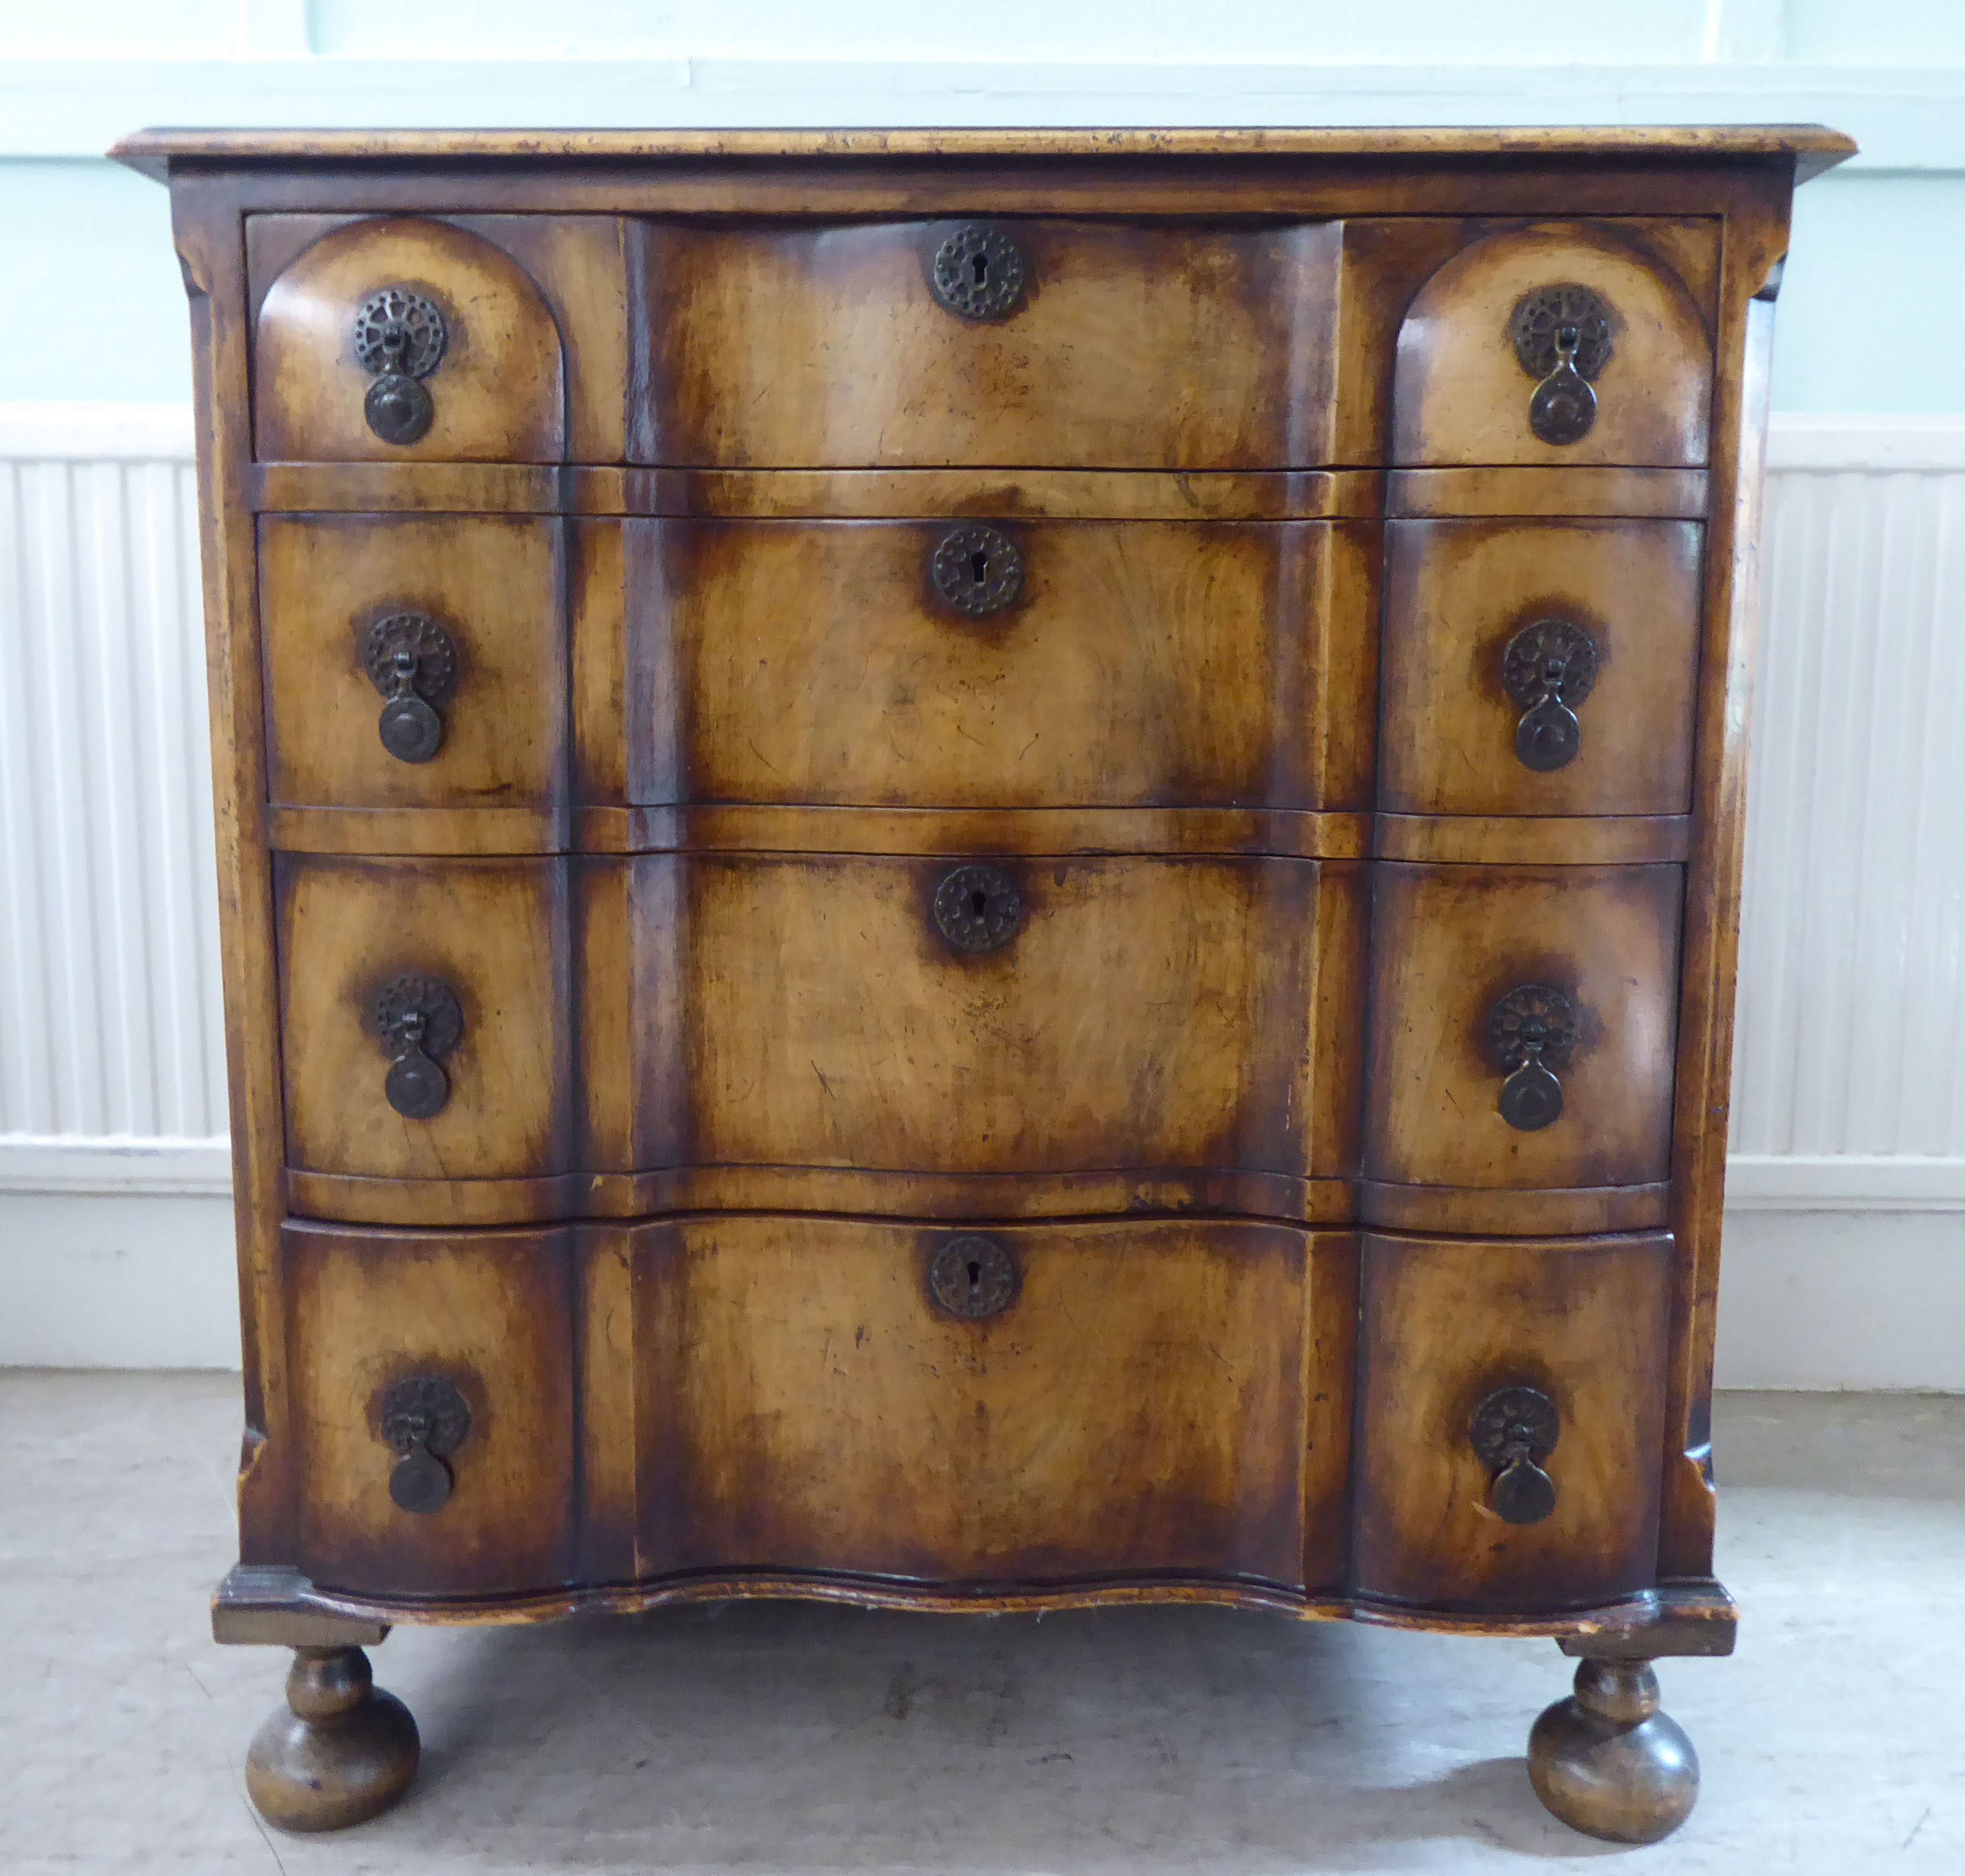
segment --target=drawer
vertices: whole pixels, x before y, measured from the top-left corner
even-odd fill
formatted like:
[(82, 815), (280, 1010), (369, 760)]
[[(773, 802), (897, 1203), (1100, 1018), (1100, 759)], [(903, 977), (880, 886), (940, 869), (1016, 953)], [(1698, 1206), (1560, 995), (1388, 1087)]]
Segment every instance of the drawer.
[(1147, 1575), (1224, 1575), (1301, 1586), (1307, 1539), (1319, 1571), (1334, 1568), (1341, 1527), (1353, 1251), (1349, 1234), (1314, 1235), (1277, 1224), (1179, 1221), (941, 1229), (844, 1219), (735, 1215), (596, 1231), (584, 1276), (589, 1424), (585, 1472), (598, 1571), (801, 1569), (970, 1585)]
[(936, 806), (1365, 805), (1370, 787), (1378, 531), (1375, 524), (963, 521), (587, 522), (580, 530), (583, 603), (576, 642), (583, 793), (588, 798)]
[[(1661, 247), (1645, 240), (1632, 223), (1610, 227), (1580, 222), (1541, 224), (1497, 232), (1462, 248), (1429, 278), (1411, 302), (1399, 333), (1393, 403), (1393, 460), (1397, 465), (1697, 466), (1708, 459), (1713, 366), (1711, 343), (1699, 306)], [(1659, 233), (1682, 244), (1684, 224), (1667, 224)]]
[(1672, 1247), (1668, 1234), (1515, 1242), (1365, 1234), (1361, 1263), (1354, 1572), (1358, 1591), (1387, 1601), (1503, 1613), (1600, 1604), (1651, 1587), (1655, 1575)]
[[(253, 329), (255, 445), (260, 460), (480, 461), (560, 462), (568, 455), (566, 372), (558, 323), (536, 279), (503, 246), (464, 227), (431, 219), (252, 217), (256, 275), (271, 273), (277, 258), (290, 255), (264, 287)], [(619, 294), (619, 235), (613, 235), (613, 269)]]
[(1388, 524), (1383, 691), (1385, 721), (1398, 729), (1384, 738), (1379, 769), (1381, 806), (1410, 814), (1668, 816), (1689, 811), (1700, 606), (1701, 526), (1671, 520), (1471, 520), (1397, 521)]
[(289, 1222), (280, 1238), (295, 1526), (295, 1562), (321, 1588), (388, 1594), (480, 1594), (552, 1588), (573, 1578), (574, 1456), (571, 1240), (567, 1232), (376, 1233)]
[(1365, 1177), (1395, 1184), (1464, 1189), (1603, 1188), (1664, 1182), (1669, 1173), (1673, 1056), (1682, 878), (1676, 865), (1484, 868), (1382, 864), (1375, 870), (1372, 961), (1372, 1005), (1365, 1124)]
[(269, 788), (275, 804), (343, 807), (548, 807), (563, 795), (567, 706), (559, 523), (537, 518), (354, 516), (261, 518), (260, 609), (265, 652)]
[(590, 1166), (603, 1172), (664, 1164), (874, 1169), (918, 1174), (1033, 1175), (1127, 1169), (1251, 1169), (1295, 1177), (1345, 1170), (1355, 1092), (1360, 868), (1294, 860), (1081, 858), (965, 860), (695, 854), (589, 864), (581, 883), (583, 1074)]
[(564, 865), (551, 861), (346, 859), (278, 855), (275, 877), (288, 1164), (301, 1170), (362, 1177), (464, 1182), (561, 1173), (573, 1161), (568, 890)]
[(633, 462), (712, 467), (994, 466), (1220, 469), (1294, 466), (1324, 459), (1334, 365), (1339, 225), (1253, 227), (1005, 217), (992, 220), (719, 227), (654, 224), (642, 230), (649, 391), (629, 444)]

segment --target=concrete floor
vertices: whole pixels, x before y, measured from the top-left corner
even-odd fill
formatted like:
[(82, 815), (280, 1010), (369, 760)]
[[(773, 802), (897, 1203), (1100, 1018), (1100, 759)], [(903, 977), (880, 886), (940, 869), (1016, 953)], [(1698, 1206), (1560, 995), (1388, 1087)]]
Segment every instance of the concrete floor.
[(1571, 1835), (1539, 1810), (1520, 1758), (1529, 1720), (1566, 1687), (1568, 1669), (1551, 1643), (1459, 1641), (1211, 1610), (1130, 1610), (1028, 1619), (867, 1614), (796, 1605), (739, 1605), (529, 1630), (397, 1631), (375, 1655), (379, 1679), (412, 1705), (426, 1742), (420, 1781), (397, 1812), (339, 1837), (297, 1839), (265, 1831), (246, 1807), (239, 1767), (247, 1739), (277, 1697), (285, 1656), (210, 1643), (204, 1598), (231, 1559), (230, 1479), (238, 1407), (230, 1376), (0, 1372), (0, 1591), (13, 1628), (0, 1697), (0, 1870), (9, 1875), (166, 1871), (396, 1876), (534, 1871), (1069, 1872), (1069, 1876), (1160, 1876), (1163, 1871), (1499, 1871), (1593, 1861), (1642, 1871), (1946, 1872), (1965, 1870), (1965, 1398), (1733, 1395), (1721, 1401), (1722, 1572), (1745, 1607), (1740, 1650), (1731, 1661), (1664, 1663), (1667, 1703), (1698, 1744), (1706, 1788), (1690, 1823), (1663, 1846), (1623, 1851)]

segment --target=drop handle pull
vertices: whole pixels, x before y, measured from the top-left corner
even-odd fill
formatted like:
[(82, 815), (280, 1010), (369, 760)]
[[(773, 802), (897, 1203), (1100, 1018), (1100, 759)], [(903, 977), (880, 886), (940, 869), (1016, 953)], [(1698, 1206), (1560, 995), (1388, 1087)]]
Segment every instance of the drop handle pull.
[(1501, 675), (1503, 689), (1522, 713), (1513, 740), (1516, 758), (1526, 768), (1549, 773), (1566, 766), (1580, 752), (1583, 729), (1576, 710), (1592, 693), (1598, 673), (1599, 656), (1597, 642), (1587, 629), (1565, 619), (1552, 617), (1536, 620), (1513, 635), (1503, 650)]
[(1593, 289), (1574, 282), (1552, 285), (1530, 293), (1518, 303), (1510, 321), (1510, 336), (1523, 372), (1538, 381), (1527, 413), (1532, 432), (1543, 442), (1559, 447), (1578, 442), (1594, 428), (1599, 404), (1592, 383), (1608, 362), (1613, 350), (1612, 319), (1609, 307)]
[(1557, 1504), (1557, 1487), (1542, 1463), (1552, 1454), (1561, 1437), (1561, 1417), (1552, 1399), (1535, 1387), (1517, 1384), (1496, 1390), (1484, 1398), (1475, 1411), (1469, 1432), (1470, 1442), (1491, 1474), (1487, 1501), (1497, 1515), (1509, 1524), (1528, 1526), (1551, 1516)]
[(445, 726), (439, 706), (448, 702), (455, 688), (458, 666), (456, 643), (442, 626), (423, 614), (405, 611), (376, 619), (365, 634), (362, 662), (372, 684), (384, 700), (377, 728), (381, 745), (391, 757), (408, 764), (422, 764), (433, 759), (442, 746)]
[(421, 1516), (436, 1514), (447, 1503), (455, 1487), (455, 1474), (448, 1459), (470, 1434), (471, 1417), (468, 1404), (455, 1385), (439, 1376), (416, 1374), (398, 1378), (384, 1393), (379, 1417), (383, 1437), (397, 1456), (389, 1479), (390, 1498), (400, 1510)]
[(1486, 1025), (1488, 1054), (1505, 1074), (1497, 1105), (1503, 1120), (1519, 1131), (1537, 1131), (1555, 1123), (1564, 1112), (1565, 1092), (1558, 1070), (1568, 1067), (1579, 1041), (1581, 1025), (1576, 1006), (1563, 991), (1546, 984), (1526, 983), (1515, 986), (1497, 999), (1489, 1010)]
[(393, 1109), (407, 1118), (420, 1121), (431, 1119), (448, 1104), (451, 1082), (441, 1063), (462, 1040), (464, 1022), (461, 1003), (452, 986), (438, 977), (407, 973), (391, 980), (378, 993), (370, 1015), (373, 1028), (391, 1061), (384, 1082), (384, 1096)]
[(375, 378), (363, 401), (365, 420), (375, 436), (393, 446), (407, 446), (420, 440), (429, 430), (435, 416), (434, 400), (423, 381), (436, 371), (444, 355), (449, 338), (443, 315), (433, 301), (403, 286), (395, 286), (371, 294), (356, 310), (353, 342), (355, 359)]

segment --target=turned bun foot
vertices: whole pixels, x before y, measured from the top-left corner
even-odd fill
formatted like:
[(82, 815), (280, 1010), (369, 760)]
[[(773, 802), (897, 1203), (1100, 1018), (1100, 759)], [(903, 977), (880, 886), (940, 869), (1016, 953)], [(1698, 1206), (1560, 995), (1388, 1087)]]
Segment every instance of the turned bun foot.
[(287, 1831), (315, 1832), (344, 1828), (369, 1819), (393, 1805), (409, 1787), (419, 1764), (420, 1741), (413, 1718), (400, 1699), (373, 1687), (370, 1664), (361, 1648), (298, 1648), (286, 1683), (287, 1707), (268, 1718), (249, 1748), (246, 1768), (247, 1791), (266, 1821)]
[(1610, 1841), (1630, 1843), (1656, 1842), (1677, 1828), (1690, 1813), (1699, 1790), (1699, 1764), (1690, 1739), (1674, 1720), (1659, 1710), (1659, 1685), (1649, 1662), (1584, 1659), (1577, 1668), (1573, 1695), (1546, 1708), (1531, 1729), (1528, 1756), (1529, 1775), (1538, 1797), (1552, 1814), (1579, 1832)]

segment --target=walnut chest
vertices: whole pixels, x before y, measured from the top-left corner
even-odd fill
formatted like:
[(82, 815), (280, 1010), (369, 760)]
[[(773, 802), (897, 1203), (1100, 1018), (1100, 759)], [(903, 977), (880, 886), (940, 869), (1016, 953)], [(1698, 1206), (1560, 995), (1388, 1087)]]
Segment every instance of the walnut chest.
[(246, 1383), (240, 1562), (215, 1605), (219, 1637), (297, 1647), (289, 1698), (248, 1762), (253, 1796), (275, 1823), (325, 1828), (380, 1809), (414, 1770), (416, 1731), (360, 1652), (394, 1621), (525, 1619), (767, 1593), (962, 1611), (1187, 1598), (1431, 1629), (1554, 1636), (1582, 1660), (1575, 1693), (1536, 1723), (1530, 1768), (1545, 1803), (1598, 1835), (1658, 1836), (1690, 1807), (1696, 1759), (1658, 1703), (1651, 1659), (1731, 1647), (1733, 1606), (1713, 1579), (1707, 1424), (1729, 1050), (1747, 670), (1770, 323), (1794, 184), (1851, 146), (1811, 130), (144, 135), (118, 153), (169, 182), (194, 322)]

